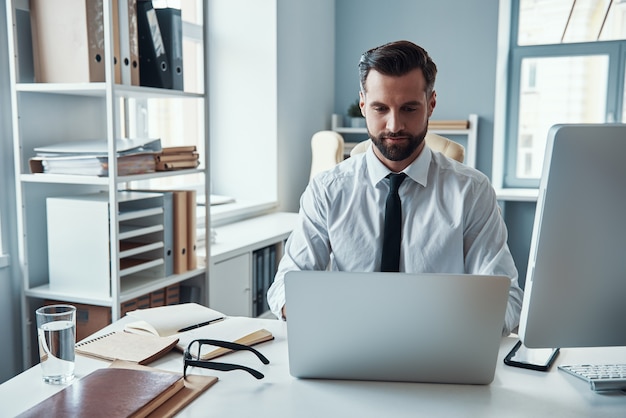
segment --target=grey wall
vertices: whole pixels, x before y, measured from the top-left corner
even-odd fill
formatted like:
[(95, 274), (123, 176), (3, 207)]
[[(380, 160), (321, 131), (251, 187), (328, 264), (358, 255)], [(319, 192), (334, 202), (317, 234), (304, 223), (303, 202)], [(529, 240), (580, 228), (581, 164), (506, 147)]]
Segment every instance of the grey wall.
[(371, 48), (393, 40), (406, 39), (414, 42), (425, 48), (438, 66), (438, 75), (435, 88), (438, 100), (432, 119), (465, 119), (469, 113), (479, 114), (477, 167), (487, 174), (491, 175), (491, 162), (495, 90), (496, 46), (498, 23), (498, 0), (437, 1), (421, 0), (336, 0), (336, 81), (335, 112), (344, 114), (349, 104), (358, 95), (358, 82), (357, 65), (361, 53)]
[(299, 207), (299, 199), (308, 182), (311, 159), (310, 137), (317, 131), (330, 128), (330, 116), (333, 112), (334, 84), (335, 0), (278, 0), (278, 183), (280, 210), (295, 212)]

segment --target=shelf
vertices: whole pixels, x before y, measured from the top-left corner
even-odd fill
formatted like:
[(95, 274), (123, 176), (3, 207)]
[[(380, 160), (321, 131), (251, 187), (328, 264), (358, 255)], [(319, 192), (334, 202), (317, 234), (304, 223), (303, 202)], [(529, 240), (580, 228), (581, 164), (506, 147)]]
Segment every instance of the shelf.
[(164, 243), (160, 241), (146, 244), (142, 243), (134, 242), (120, 242), (119, 258), (125, 258), (155, 250), (163, 248)]
[[(120, 272), (120, 277), (123, 278), (132, 274), (138, 273), (164, 264), (164, 260), (161, 258), (153, 260), (127, 259), (120, 260), (121, 267)], [(155, 278), (150, 278), (153, 280)]]
[[(78, 184), (93, 185), (98, 185), (109, 186), (109, 177), (86, 176), (78, 175), (46, 174), (48, 173), (36, 173), (34, 174), (23, 174), (19, 177), (22, 182), (39, 183)], [(138, 181), (175, 176), (187, 175), (200, 173), (205, 174), (205, 169), (186, 169), (182, 170), (162, 171), (149, 173), (117, 177), (117, 183), (122, 183), (134, 181)]]
[(367, 129), (363, 127), (364, 128), (354, 127), (333, 127), (332, 130), (333, 130), (340, 133), (349, 134), (367, 134)]
[[(470, 129), (431, 129), (428, 131), (442, 135), (467, 135), (471, 133)], [(367, 128), (339, 127), (334, 127), (333, 130), (340, 133), (351, 134), (367, 134)]]
[[(206, 269), (200, 268), (179, 275), (175, 275), (160, 279), (155, 279), (151, 277), (140, 277), (126, 278), (121, 281), (121, 290), (119, 300), (120, 303), (127, 301), (163, 288), (168, 286), (205, 273)], [(29, 297), (43, 299), (63, 300), (68, 302), (89, 304), (112, 307), (112, 298), (85, 292), (69, 292), (65, 290), (52, 289), (49, 284), (43, 285), (24, 290), (25, 295)]]
[(539, 191), (535, 187), (535, 189), (528, 188), (524, 189), (520, 188), (501, 188), (495, 190), (497, 199), (504, 201), (519, 201), (536, 202), (538, 198)]
[(120, 213), (118, 217), (119, 222), (126, 221), (134, 219), (137, 219), (150, 216), (155, 215), (163, 214), (163, 208), (159, 207), (151, 208), (142, 210), (138, 210), (125, 212)]
[[(60, 94), (80, 96), (87, 96), (104, 97), (106, 93), (107, 84), (103, 82), (95, 82), (93, 83), (18, 83), (16, 86), (16, 91), (22, 93), (37, 93)], [(170, 89), (165, 89), (149, 87), (114, 84), (112, 87), (113, 94), (118, 97), (137, 98), (204, 98), (204, 93), (193, 93)]]
[(125, 240), (136, 237), (146, 235), (164, 230), (163, 225), (157, 225), (141, 227), (133, 226), (124, 226), (120, 225), (118, 239), (121, 240)]
[[(153, 105), (172, 108), (168, 118), (176, 118), (179, 111), (197, 115), (197, 125), (186, 134), (184, 144), (196, 146), (206, 168), (209, 161), (208, 147), (203, 146), (210, 134), (208, 120), (208, 98), (204, 90), (209, 84), (205, 58), (208, 35), (206, 3), (194, 5), (187, 15), (193, 23), (194, 35), (171, 33), (172, 37), (194, 46), (182, 67), (187, 91), (142, 86), (129, 68), (122, 68), (123, 85), (115, 83), (114, 57), (129, 59), (140, 35), (134, 32), (132, 10), (125, 0), (101, 3), (95, 12), (101, 19), (97, 42), (102, 59), (96, 73), (72, 75), (67, 63), (54, 60), (59, 56), (33, 47), (46, 22), (54, 26), (59, 20), (49, 20), (49, 12), (32, 20), (25, 1), (9, 0), (7, 4), (8, 73), (11, 98), (13, 161), (17, 174), (16, 182), (17, 236), (20, 257), (18, 269), (22, 275), (22, 330), (25, 364), (36, 359), (36, 336), (31, 332), (35, 309), (46, 299), (110, 307), (112, 320), (117, 320), (122, 314), (121, 304), (184, 281), (198, 288), (196, 302), (207, 303), (209, 276), (206, 268), (194, 268), (181, 274), (172, 274), (170, 257), (173, 253), (174, 219), (186, 219), (182, 214), (174, 218), (172, 206), (168, 204), (170, 217), (165, 215), (166, 201), (163, 193), (130, 192), (126, 189), (146, 189), (154, 185), (149, 180), (162, 179), (159, 189), (179, 189), (193, 176), (195, 191), (209, 195), (209, 169), (195, 168), (118, 176), (113, 169), (108, 177), (31, 173), (29, 162), (38, 147), (59, 141), (98, 138), (107, 140), (111, 151), (117, 151), (111, 141), (115, 138), (137, 138), (146, 136), (149, 131), (166, 146), (183, 145), (177, 140), (180, 133), (170, 126), (151, 126), (152, 117), (157, 115)], [(107, 80), (103, 82), (66, 82), (36, 83), (43, 67), (69, 73), (49, 80)], [(189, 225), (179, 222), (177, 229), (187, 232)], [(72, 44), (67, 42), (55, 42), (54, 47)], [(86, 47), (87, 39), (77, 41)], [(49, 36), (62, 35), (52, 30)], [(91, 22), (83, 9), (85, 21)]]

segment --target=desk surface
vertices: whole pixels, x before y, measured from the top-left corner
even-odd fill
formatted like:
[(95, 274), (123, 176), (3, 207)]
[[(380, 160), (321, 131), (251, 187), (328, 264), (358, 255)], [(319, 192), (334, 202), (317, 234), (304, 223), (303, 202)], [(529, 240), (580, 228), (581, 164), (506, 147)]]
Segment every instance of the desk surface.
[[(494, 382), (486, 386), (318, 380), (299, 380), (289, 375), (286, 335), (286, 323), (276, 320), (250, 319), (273, 333), (276, 340), (259, 345), (258, 349), (270, 359), (270, 365), (262, 365), (248, 353), (234, 353), (222, 358), (223, 361), (249, 365), (265, 374), (265, 379), (259, 381), (242, 371), (222, 372), (193, 368), (193, 372), (219, 376), (219, 381), (178, 415), (182, 417), (229, 417), (252, 416), (259, 418), (342, 416), (377, 417), (386, 416), (402, 417), (427, 416), (525, 417), (532, 416), (569, 417), (623, 417), (626, 413), (626, 393), (601, 394), (591, 391), (588, 384), (557, 370), (558, 364), (626, 362), (626, 347), (591, 349), (562, 349), (552, 369), (547, 373), (510, 367), (503, 364), (503, 358), (517, 340), (512, 337), (502, 339)], [(38, 364), (0, 386), (1, 416), (15, 416), (62, 388), (42, 383), (40, 369)], [(109, 363), (76, 355), (76, 376), (81, 377), (98, 368), (107, 367)], [(182, 372), (182, 354), (174, 351), (149, 366)], [(99, 332), (122, 328), (123, 319)]]

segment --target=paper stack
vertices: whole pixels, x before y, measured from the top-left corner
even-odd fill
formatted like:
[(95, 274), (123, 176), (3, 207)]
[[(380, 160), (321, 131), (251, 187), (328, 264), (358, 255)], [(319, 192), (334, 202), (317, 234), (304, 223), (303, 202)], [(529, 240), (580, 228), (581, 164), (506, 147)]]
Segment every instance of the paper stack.
[[(106, 140), (76, 140), (35, 148), (36, 156), (30, 159), (29, 164), (32, 173), (66, 174), (73, 175), (87, 175), (107, 177), (109, 173), (108, 145)], [(155, 172), (155, 154), (161, 151), (161, 139), (118, 139), (116, 143), (117, 165), (117, 176)]]

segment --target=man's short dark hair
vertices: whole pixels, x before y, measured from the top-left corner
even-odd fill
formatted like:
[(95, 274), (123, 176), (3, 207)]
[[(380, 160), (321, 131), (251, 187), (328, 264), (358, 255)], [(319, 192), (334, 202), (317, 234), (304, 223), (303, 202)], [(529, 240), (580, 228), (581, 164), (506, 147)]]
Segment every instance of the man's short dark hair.
[(386, 76), (402, 76), (417, 68), (421, 69), (426, 81), (426, 92), (429, 96), (433, 92), (437, 71), (437, 67), (425, 50), (419, 46), (409, 41), (402, 40), (391, 42), (369, 50), (361, 56), (359, 64), (360, 86), (362, 91), (366, 92), (365, 87), (365, 83), (370, 70), (373, 69)]

